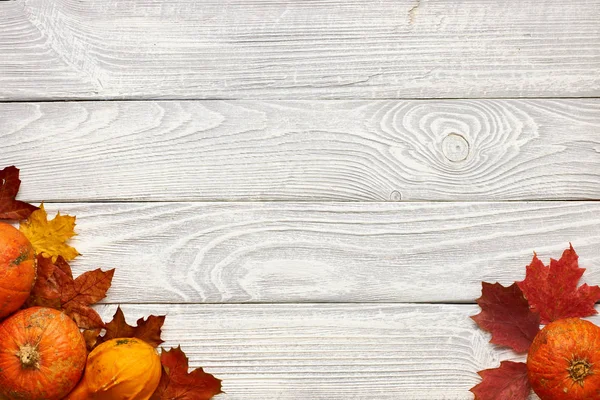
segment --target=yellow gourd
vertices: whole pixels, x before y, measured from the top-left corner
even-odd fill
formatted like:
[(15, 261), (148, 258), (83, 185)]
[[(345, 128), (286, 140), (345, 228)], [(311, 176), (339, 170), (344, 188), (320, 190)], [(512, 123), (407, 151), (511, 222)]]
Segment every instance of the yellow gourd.
[(83, 378), (75, 389), (63, 400), (148, 400), (156, 389), (160, 381), (162, 369), (159, 355), (153, 347), (139, 339), (131, 338), (111, 339), (99, 345), (89, 354)]

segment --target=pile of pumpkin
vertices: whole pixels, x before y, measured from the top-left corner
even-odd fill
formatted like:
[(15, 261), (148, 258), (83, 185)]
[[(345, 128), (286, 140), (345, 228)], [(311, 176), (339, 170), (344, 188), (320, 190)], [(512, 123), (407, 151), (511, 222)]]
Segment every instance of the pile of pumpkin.
[(61, 311), (44, 307), (22, 308), (29, 296), (36, 279), (36, 255), (30, 242), (19, 230), (8, 224), (0, 223), (0, 400), (82, 400), (86, 399), (101, 400), (125, 399), (130, 400), (149, 400), (159, 384), (162, 369), (159, 355), (153, 347), (139, 339), (131, 338), (112, 339), (100, 344), (88, 354), (84, 338), (76, 323)]

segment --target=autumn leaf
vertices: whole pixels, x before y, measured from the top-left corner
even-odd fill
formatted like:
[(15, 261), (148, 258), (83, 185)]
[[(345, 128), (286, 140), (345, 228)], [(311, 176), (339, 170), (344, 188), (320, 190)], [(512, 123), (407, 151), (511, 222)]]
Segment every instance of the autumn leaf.
[(475, 396), (475, 400), (495, 400), (499, 399), (508, 400), (525, 400), (529, 397), (531, 390), (527, 374), (527, 367), (525, 363), (521, 363), (509, 361), (502, 361), (500, 367), (493, 369), (489, 369), (478, 372), (482, 379), (481, 383), (470, 389)]
[(106, 292), (110, 288), (115, 270), (103, 271), (99, 269), (86, 272), (73, 280), (70, 266), (60, 255), (55, 262), (38, 254), (38, 278), (25, 305), (29, 307), (38, 305), (62, 310), (74, 320), (80, 328), (89, 329), (104, 328), (104, 323), (96, 311), (89, 306), (95, 304), (106, 296)]
[(189, 373), (188, 359), (179, 346), (168, 351), (162, 350), (161, 355), (161, 362), (163, 367), (163, 371), (159, 385), (157, 389), (150, 400), (208, 400), (221, 392), (221, 381), (210, 374), (204, 372), (202, 368), (198, 368)]
[(571, 245), (570, 248), (564, 251), (559, 261), (552, 259), (548, 268), (534, 255), (532, 262), (527, 267), (525, 280), (517, 283), (527, 299), (532, 309), (540, 313), (542, 325), (559, 319), (574, 317), (586, 317), (597, 313), (593, 306), (600, 298), (600, 287), (584, 284), (577, 287), (579, 281), (585, 270), (578, 267), (578, 256)]
[(67, 272), (59, 267), (59, 264), (67, 264), (62, 257), (57, 258), (56, 264), (50, 260), (38, 254), (37, 259), (37, 277), (33, 288), (25, 304), (26, 307), (38, 306), (49, 307), (57, 309), (61, 309), (61, 299), (60, 286), (66, 279), (65, 277), (72, 279), (72, 272), (70, 275), (70, 266)]
[(476, 300), (482, 311), (478, 314), (471, 317), (481, 328), (492, 333), (491, 343), (507, 346), (521, 353), (527, 352), (535, 336), (539, 332), (540, 318), (539, 314), (532, 311), (516, 282), (507, 288), (498, 283), (493, 284), (482, 282), (482, 296)]
[(0, 170), (0, 220), (20, 220), (28, 218), (38, 207), (21, 201), (16, 200), (16, 196), (19, 190), (21, 182), (19, 178), (19, 169), (14, 166), (10, 166)]
[(106, 297), (106, 293), (110, 287), (115, 270), (103, 271), (100, 268), (92, 271), (87, 271), (75, 279), (71, 284), (63, 286), (61, 293), (62, 308), (65, 310), (66, 314), (73, 318), (80, 328), (91, 329), (104, 326), (104, 323), (96, 311), (89, 306), (94, 304)]
[(140, 339), (154, 347), (158, 347), (163, 341), (161, 338), (161, 329), (165, 320), (165, 316), (150, 316), (146, 319), (142, 318), (138, 319), (136, 327), (128, 325), (123, 312), (119, 306), (113, 318), (114, 319), (105, 325), (105, 334), (98, 338), (96, 345), (115, 338), (136, 338)]
[(99, 335), (102, 330), (101, 328), (98, 328), (94, 329), (87, 329), (82, 332), (86, 345), (87, 350), (90, 351), (94, 349), (98, 343), (98, 341)]
[(47, 214), (42, 203), (39, 209), (30, 214), (28, 219), (20, 224), (20, 230), (29, 240), (32, 244), (37, 254), (40, 254), (47, 258), (51, 258), (52, 262), (56, 262), (58, 256), (62, 256), (67, 262), (79, 255), (76, 249), (65, 243), (74, 235), (75, 217), (57, 214), (55, 218), (49, 221), (47, 218)]

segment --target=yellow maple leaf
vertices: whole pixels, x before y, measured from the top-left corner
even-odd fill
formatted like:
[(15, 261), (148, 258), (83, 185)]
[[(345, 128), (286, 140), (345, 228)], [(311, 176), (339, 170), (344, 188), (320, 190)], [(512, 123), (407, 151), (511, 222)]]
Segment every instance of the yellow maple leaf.
[(56, 262), (58, 256), (61, 256), (68, 261), (73, 259), (80, 254), (76, 249), (66, 244), (69, 239), (75, 235), (74, 229), (75, 225), (75, 217), (58, 213), (54, 219), (50, 220), (49, 219), (42, 203), (39, 209), (33, 212), (28, 219), (20, 224), (20, 231), (28, 238), (37, 254), (41, 254), (44, 258), (51, 258), (52, 262)]

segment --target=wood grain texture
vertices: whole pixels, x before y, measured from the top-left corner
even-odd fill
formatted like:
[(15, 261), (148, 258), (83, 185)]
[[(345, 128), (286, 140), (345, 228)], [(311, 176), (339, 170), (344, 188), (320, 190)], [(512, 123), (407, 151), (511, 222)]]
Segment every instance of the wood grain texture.
[(564, 2), (547, 0), (474, 1), (468, 0), (317, 0), (313, 1), (247, 0), (131, 0), (22, 0), (0, 2), (0, 99), (10, 100), (56, 99), (182, 98), (258, 98), (265, 99), (384, 98), (587, 97), (600, 95), (600, 26), (597, 22), (600, 6), (599, 0), (571, 0), (567, 7)]
[[(223, 380), (223, 389), (228, 394), (217, 396), (219, 400), (322, 399), (332, 400), (363, 399), (401, 399), (405, 400), (458, 399), (473, 399), (469, 389), (481, 381), (476, 371), (498, 367), (502, 360), (524, 361), (524, 357), (504, 348), (489, 344), (490, 334), (478, 329), (469, 316), (478, 313), (478, 308), (468, 305), (291, 305), (272, 304), (266, 305), (126, 305), (122, 307), (131, 323), (150, 314), (167, 315), (163, 337), (166, 349), (180, 345), (190, 358), (190, 365), (202, 368)], [(105, 319), (110, 320), (117, 306), (103, 306), (99, 310)], [(600, 323), (600, 318), (594, 316), (593, 322)]]
[(0, 104), (0, 124), (1, 160), (4, 165), (14, 164), (21, 168), (23, 182), (21, 198), (32, 201), (231, 200), (353, 201), (440, 200), (600, 199), (600, 99), (578, 99), (569, 100), (343, 101), (211, 101), (12, 103)]
[(481, 281), (508, 284), (524, 278), (526, 265), (531, 261), (534, 250), (545, 263), (551, 257), (558, 258), (571, 241), (581, 257), (581, 265), (586, 269), (585, 282), (600, 283), (600, 202), (565, 202), (441, 203), (310, 203), (121, 203), (99, 204), (47, 204), (48, 212), (76, 215), (79, 235), (72, 244), (83, 254), (72, 263), (76, 274), (99, 267), (118, 267), (107, 301), (113, 303), (142, 302), (154, 303), (327, 302), (471, 302), (481, 294)]

